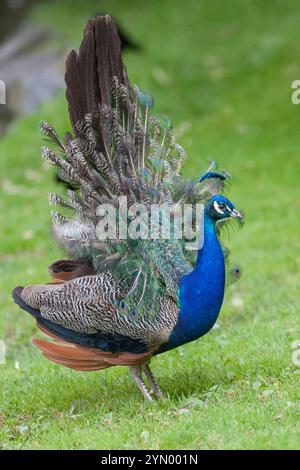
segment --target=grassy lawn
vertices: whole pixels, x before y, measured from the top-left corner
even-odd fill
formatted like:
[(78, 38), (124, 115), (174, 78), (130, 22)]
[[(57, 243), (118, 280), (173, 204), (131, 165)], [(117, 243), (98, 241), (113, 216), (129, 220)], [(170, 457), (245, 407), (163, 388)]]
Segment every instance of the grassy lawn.
[(52, 170), (47, 170), (39, 155), (42, 139), (38, 131), (40, 119), (50, 120), (61, 133), (69, 128), (63, 93), (32, 116), (18, 122), (0, 143), (0, 276), (0, 338), (7, 343), (7, 364), (0, 366), (0, 448), (7, 449), (148, 449), (299, 449), (300, 433), (299, 369), (292, 361), (292, 343), (300, 338), (299, 312), (300, 226), (299, 178), (300, 174), (300, 107), (291, 104), (291, 82), (300, 78), (300, 8), (298, 0), (246, 1), (155, 0), (143, 3), (137, 0), (101, 2), (65, 0), (39, 5), (32, 13), (33, 19), (58, 30), (64, 42), (77, 47), (85, 23), (89, 15), (99, 10), (112, 12), (142, 48), (141, 52), (126, 52), (125, 59), (131, 80), (154, 95), (157, 111), (171, 116), (180, 142), (190, 155), (185, 168), (186, 175), (200, 175), (211, 156), (234, 176), (229, 197), (246, 212), (246, 227), (234, 234), (229, 243), (233, 259), (242, 266), (243, 276), (240, 282), (228, 290), (216, 329), (198, 341), (157, 357), (153, 362), (153, 369), (166, 396), (164, 403), (145, 404), (125, 368), (115, 368), (99, 373), (77, 373), (46, 361), (30, 343), (37, 333), (32, 319), (13, 304), (10, 293), (14, 285), (48, 281), (47, 266), (61, 255), (51, 236), (47, 191), (57, 190)]

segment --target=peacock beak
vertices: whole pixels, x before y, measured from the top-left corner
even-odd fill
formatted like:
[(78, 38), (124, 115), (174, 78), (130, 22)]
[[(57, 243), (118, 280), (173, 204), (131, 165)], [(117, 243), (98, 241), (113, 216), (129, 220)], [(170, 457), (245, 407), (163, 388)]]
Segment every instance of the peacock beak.
[(235, 209), (233, 209), (230, 214), (231, 217), (238, 218), (242, 220), (243, 220), (243, 216), (240, 212)]

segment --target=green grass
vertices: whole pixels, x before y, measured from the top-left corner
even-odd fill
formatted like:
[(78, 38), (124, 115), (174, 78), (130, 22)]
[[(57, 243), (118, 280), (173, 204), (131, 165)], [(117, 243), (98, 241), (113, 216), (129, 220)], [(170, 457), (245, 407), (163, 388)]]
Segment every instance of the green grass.
[(229, 197), (246, 212), (246, 226), (229, 241), (233, 257), (244, 269), (240, 283), (228, 290), (219, 320), (219, 327), (198, 341), (153, 359), (153, 369), (167, 397), (163, 403), (145, 404), (124, 368), (116, 368), (100, 373), (76, 373), (47, 362), (30, 343), (36, 331), (33, 320), (11, 303), (10, 292), (15, 285), (47, 280), (47, 266), (60, 255), (51, 237), (47, 192), (56, 189), (52, 172), (46, 170), (39, 156), (40, 137), (38, 127), (40, 118), (49, 120), (62, 132), (68, 128), (66, 105), (62, 94), (34, 115), (17, 123), (0, 143), (1, 212), (0, 269), (0, 336), (7, 344), (7, 363), (1, 367), (0, 430), (0, 446), (5, 449), (128, 449), (144, 448), (161, 449), (299, 449), (299, 369), (292, 362), (292, 342), (300, 339), (299, 316), (299, 245), (300, 107), (291, 105), (291, 81), (300, 78), (299, 1), (200, 1), (113, 1), (109, 2), (67, 0), (40, 5), (32, 14), (34, 20), (59, 29), (65, 43), (76, 46), (88, 15), (98, 10), (110, 10), (143, 47), (141, 54), (126, 53), (125, 60), (132, 80), (152, 92), (156, 100), (156, 109), (169, 115), (189, 156), (185, 169), (187, 175), (200, 175), (207, 161), (212, 156), (235, 177)]

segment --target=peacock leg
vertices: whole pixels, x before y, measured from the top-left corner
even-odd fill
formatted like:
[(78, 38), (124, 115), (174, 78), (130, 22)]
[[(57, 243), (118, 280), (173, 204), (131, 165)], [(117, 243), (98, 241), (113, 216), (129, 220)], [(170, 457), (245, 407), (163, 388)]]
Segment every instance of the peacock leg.
[(129, 370), (134, 380), (138, 386), (144, 397), (146, 399), (149, 401), (152, 401), (152, 398), (146, 386), (141, 374), (141, 366), (139, 365), (135, 366), (131, 366), (130, 365)]
[(142, 363), (142, 369), (146, 376), (148, 380), (153, 392), (157, 398), (158, 399), (163, 399), (163, 395), (162, 392), (155, 379), (149, 365), (150, 363), (150, 361), (145, 361), (147, 362)]

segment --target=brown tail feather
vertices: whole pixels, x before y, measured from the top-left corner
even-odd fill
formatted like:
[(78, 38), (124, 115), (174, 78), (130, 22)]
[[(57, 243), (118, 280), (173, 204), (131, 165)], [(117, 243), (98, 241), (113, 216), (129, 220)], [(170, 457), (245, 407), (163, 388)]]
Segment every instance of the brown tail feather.
[(63, 283), (68, 281), (72, 279), (73, 279), (72, 273), (68, 272), (65, 272), (54, 274), (52, 278), (53, 282), (58, 283)]
[(62, 341), (58, 343), (56, 342), (49, 342), (44, 340), (34, 339), (34, 344), (40, 348), (44, 353), (48, 354), (63, 358), (68, 358), (78, 360), (97, 361), (101, 360), (101, 353), (98, 349), (87, 348), (71, 343), (64, 342)]
[(95, 271), (92, 265), (82, 260), (66, 260), (62, 259), (52, 264), (49, 268), (49, 272), (52, 277), (54, 282), (58, 283), (62, 282), (66, 282), (72, 279), (88, 275), (95, 274)]
[(101, 360), (101, 359), (97, 350), (91, 352), (91, 348), (83, 348), (79, 346), (64, 342), (56, 343), (52, 343), (42, 340), (35, 339), (33, 342), (43, 353), (46, 358), (61, 365), (78, 370), (97, 370), (111, 367), (111, 365)]
[(127, 366), (136, 365), (151, 357), (151, 353), (149, 352), (141, 354), (132, 354), (124, 352), (116, 353), (106, 352), (93, 348), (84, 347), (71, 343), (65, 342), (51, 333), (44, 327), (38, 324), (38, 326), (42, 331), (55, 339), (55, 342), (49, 342), (44, 340), (36, 339), (33, 342), (42, 352), (46, 358), (61, 365), (77, 370), (86, 371), (99, 370), (118, 365), (122, 365)]
[(63, 366), (69, 368), (80, 371), (93, 371), (105, 369), (111, 367), (111, 366), (107, 364), (97, 363), (93, 363), (81, 364), (80, 361), (70, 361), (68, 362), (55, 357), (50, 356), (44, 353), (43, 352), (44, 357), (53, 362)]
[(70, 368), (71, 368), (77, 371), (91, 371), (102, 370), (110, 367), (112, 367), (108, 365), (102, 366), (97, 366), (99, 365), (93, 366), (94, 365), (87, 366), (89, 365), (84, 366), (66, 365), (64, 366)]
[(45, 327), (38, 322), (40, 321), (37, 321), (36, 324), (39, 329), (45, 334), (52, 338), (53, 338), (57, 341), (61, 341), (64, 342), (63, 340), (51, 332)]
[(106, 15), (92, 18), (87, 24), (84, 34), (84, 37), (78, 55), (73, 49), (67, 58), (65, 79), (67, 86), (67, 97), (70, 117), (74, 128), (79, 120), (80, 121), (85, 114), (94, 112), (96, 106), (100, 104), (108, 104), (110, 101), (110, 89), (112, 78), (117, 77), (120, 83), (128, 85), (128, 81), (121, 55), (121, 44), (117, 28), (111, 17)]

